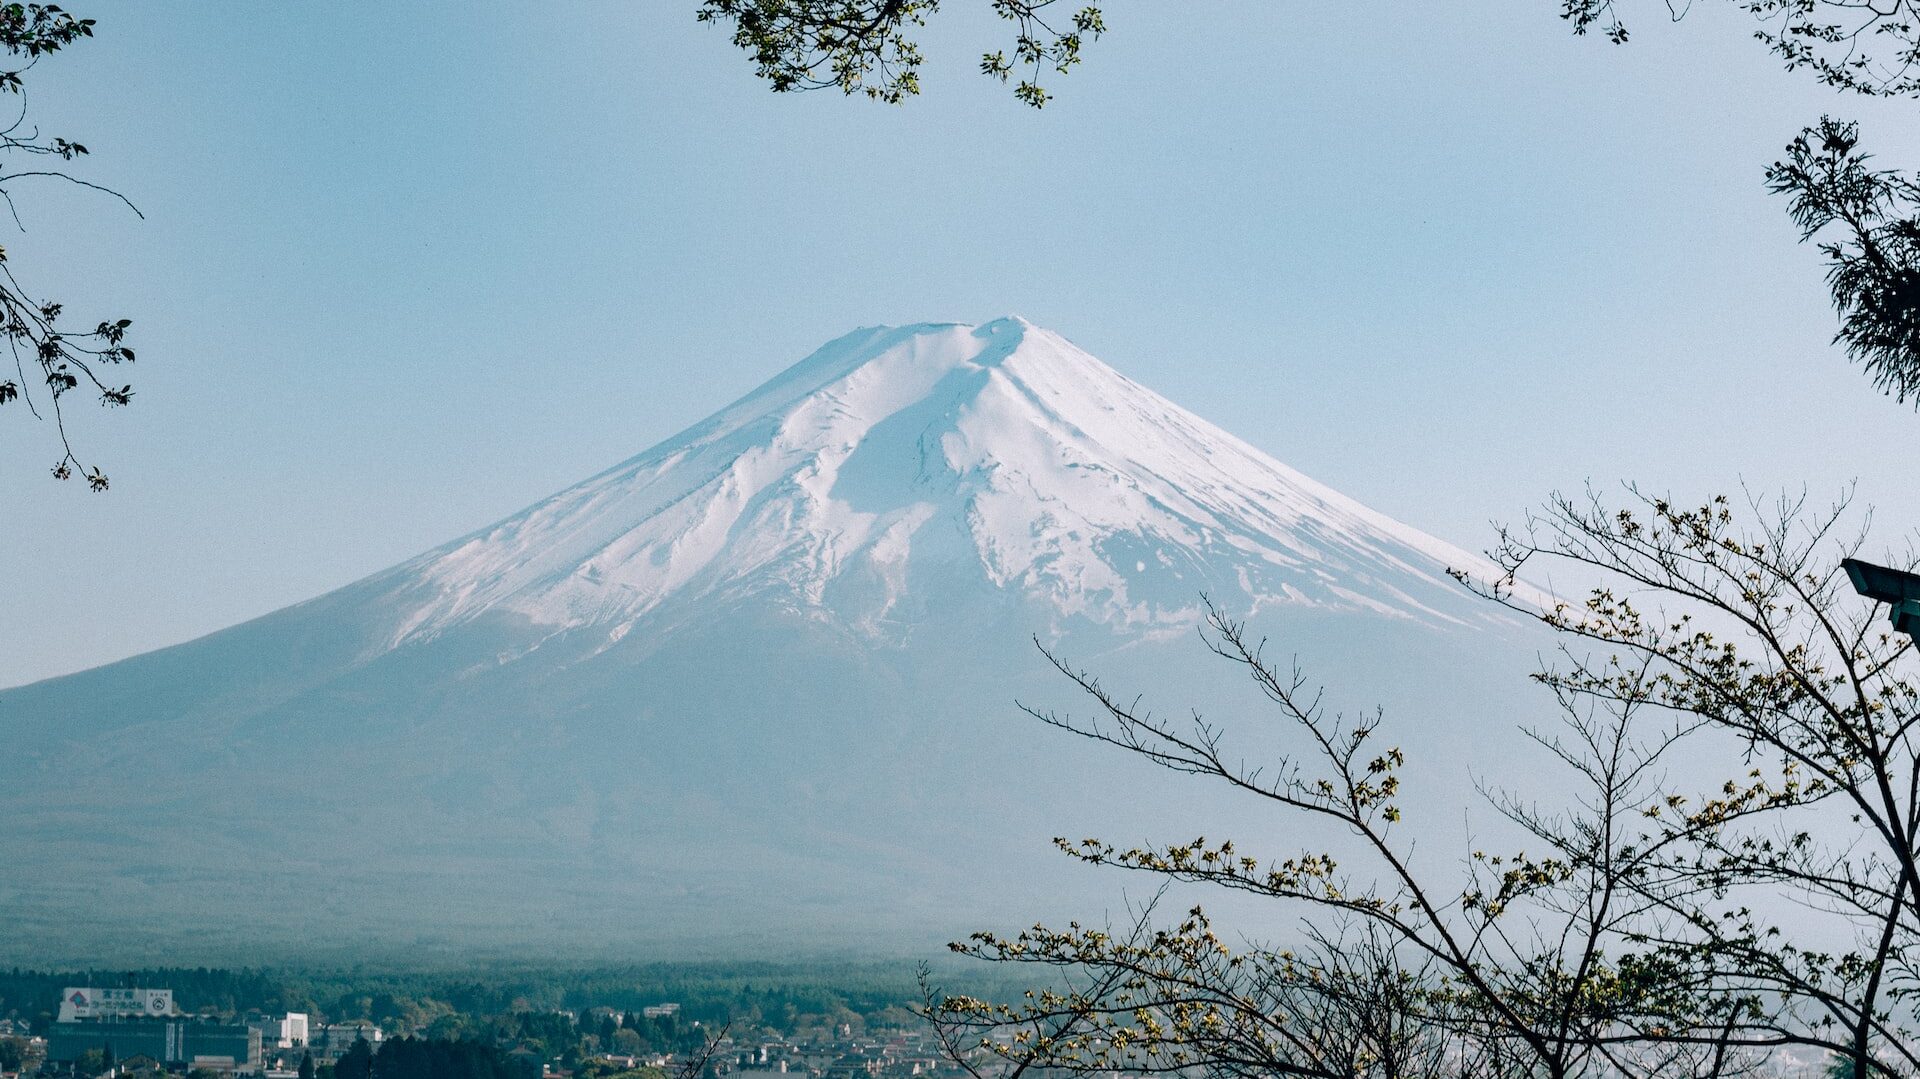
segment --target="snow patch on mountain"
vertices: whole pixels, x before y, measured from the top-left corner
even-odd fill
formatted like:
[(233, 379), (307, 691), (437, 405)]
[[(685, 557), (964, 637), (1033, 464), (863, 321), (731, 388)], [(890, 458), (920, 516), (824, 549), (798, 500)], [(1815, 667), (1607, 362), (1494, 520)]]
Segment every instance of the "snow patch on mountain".
[(1056, 616), (1135, 633), (1190, 626), (1203, 590), (1247, 611), (1274, 604), (1361, 610), (1445, 625), (1480, 617), (1443, 575), (1449, 566), (1491, 576), (1490, 564), (1349, 500), (1116, 372), (1060, 336), (1015, 317), (979, 325), (933, 324), (858, 330), (826, 346), (704, 422), (519, 514), (391, 570), (376, 581), (393, 616), (386, 648), (434, 637), (485, 612), (509, 612), (555, 632), (603, 626), (609, 645), (666, 603), (768, 599), (881, 641), (900, 634), (902, 605), (925, 609), (993, 587), (1042, 605)]

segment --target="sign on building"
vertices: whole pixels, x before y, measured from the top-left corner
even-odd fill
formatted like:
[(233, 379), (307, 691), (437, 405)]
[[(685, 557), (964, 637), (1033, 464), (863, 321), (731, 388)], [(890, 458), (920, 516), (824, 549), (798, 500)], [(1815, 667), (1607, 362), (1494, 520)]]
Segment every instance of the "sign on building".
[(171, 989), (105, 989), (89, 987), (69, 987), (64, 990), (58, 1020), (62, 1022), (101, 1018), (166, 1017), (174, 1014), (173, 995)]

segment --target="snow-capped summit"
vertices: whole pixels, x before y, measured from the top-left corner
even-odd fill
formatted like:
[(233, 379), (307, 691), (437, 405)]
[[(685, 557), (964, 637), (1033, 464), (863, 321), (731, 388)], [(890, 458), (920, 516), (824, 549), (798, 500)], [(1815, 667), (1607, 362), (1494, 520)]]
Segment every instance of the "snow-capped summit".
[(942, 324), (858, 330), (829, 344), (699, 425), (518, 514), (382, 575), (395, 612), (387, 647), (431, 637), (485, 613), (511, 612), (548, 631), (588, 628), (614, 642), (664, 606), (775, 601), (840, 622), (878, 641), (900, 638), (917, 614), (987, 587), (1038, 602), (1058, 617), (1141, 631), (1192, 623), (1202, 589), (1246, 610), (1275, 602), (1360, 609), (1432, 621), (1455, 621), (1465, 605), (1443, 573), (1448, 566), (1486, 569), (1481, 560), (1382, 516), (1312, 480), (1123, 376), (1053, 332), (1013, 316), (979, 325)]
[(199, 640), (0, 695), (0, 923), (0, 962), (258, 962), (301, 953), (353, 959), (393, 945), (469, 954), (747, 953), (765, 941), (891, 947), (1057, 910), (1068, 895), (1048, 837), (1162, 823), (1154, 777), (1102, 756), (1068, 758), (1013, 700), (1054, 701), (1064, 691), (1034, 636), (1189, 705), (1221, 687), (1186, 635), (1203, 594), (1286, 635), (1328, 678), (1352, 677), (1362, 704), (1409, 705), (1450, 781), (1460, 781), (1494, 695), (1474, 679), (1515, 624), (1447, 579), (1448, 567), (1491, 573), (1485, 563), (1333, 492), (1114, 371), (1056, 334), (1013, 319), (859, 330), (831, 343), (690, 430), (500, 522), (375, 576)]

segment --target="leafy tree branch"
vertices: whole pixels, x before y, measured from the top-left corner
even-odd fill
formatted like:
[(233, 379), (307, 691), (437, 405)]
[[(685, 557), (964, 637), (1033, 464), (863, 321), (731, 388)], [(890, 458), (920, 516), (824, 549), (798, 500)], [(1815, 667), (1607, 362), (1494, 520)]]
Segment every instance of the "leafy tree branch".
[[(90, 393), (106, 408), (131, 404), (134, 388), (111, 377), (112, 369), (135, 361), (135, 352), (127, 342), (128, 318), (102, 320), (90, 328), (69, 319), (63, 304), (33, 292), (19, 278), (7, 251), (0, 247), (0, 335), (12, 355), (11, 376), (0, 370), (0, 406), (10, 405), (54, 426), (60, 452), (51, 474), (62, 481), (79, 475), (95, 492), (108, 489), (108, 478), (99, 467), (83, 462), (69, 430), (71, 394)], [(25, 63), (0, 72), (0, 94), (13, 94), (19, 104), (12, 121), (0, 130), (0, 154), (72, 162), (90, 152), (84, 144), (62, 137), (45, 136), (27, 122), (24, 76), (40, 59), (93, 34), (94, 20), (76, 18), (54, 4), (0, 4), (0, 51)], [(117, 192), (57, 168), (27, 168), (0, 172), (0, 197), (17, 228), (24, 232), (15, 197), (25, 184), (53, 179), (105, 193), (139, 215), (138, 209)]]
[[(732, 26), (732, 42), (751, 56), (757, 73), (776, 93), (830, 88), (894, 105), (920, 93), (919, 71), (924, 59), (915, 37), (941, 0), (703, 0), (696, 14), (698, 21)], [(985, 53), (979, 65), (982, 73), (1003, 83), (1013, 81), (1015, 98), (1038, 109), (1052, 97), (1040, 84), (1047, 72), (1064, 75), (1079, 63), (1082, 47), (1107, 29), (1099, 6), (1086, 5), (1057, 16), (1051, 11), (1059, 0), (991, 0), (991, 10), (1015, 30), (1010, 59), (1006, 48)]]

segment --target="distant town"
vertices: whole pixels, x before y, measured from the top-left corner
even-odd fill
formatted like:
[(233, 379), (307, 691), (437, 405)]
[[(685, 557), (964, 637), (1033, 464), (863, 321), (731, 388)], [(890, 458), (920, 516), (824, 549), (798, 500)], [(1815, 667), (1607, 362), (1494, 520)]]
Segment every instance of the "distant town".
[[(337, 975), (320, 986), (287, 988), (259, 973), (197, 970), (171, 972), (195, 987), (185, 994), (151, 976), (121, 976), (146, 985), (46, 985), (47, 976), (0, 970), (0, 1079), (423, 1079), (968, 1079), (1006, 1075), (1006, 1062), (981, 1051), (963, 1069), (950, 1058), (919, 1013), (912, 972), (840, 969), (819, 978), (797, 979), (790, 973), (694, 970), (635, 978), (612, 974), (447, 978), (417, 993), (421, 980), (392, 975), (369, 978), (363, 987)], [(1829, 1056), (1788, 1048), (1742, 1072), (1756, 1079), (1821, 1079), (1839, 1073)], [(247, 1007), (243, 1000), (305, 995), (314, 1002), (304, 1012)], [(974, 983), (966, 991), (1007, 992), (1006, 984)], [(660, 987), (684, 990), (685, 1000), (664, 999)], [(1101, 1071), (1099, 1079), (1119, 1079), (1123, 1072)]]
[[(208, 983), (189, 996), (169, 984), (61, 985), (55, 1000), (34, 975), (0, 973), (0, 1079), (157, 1079), (168, 1074), (196, 1079), (247, 1076), (280, 1079), (743, 1079), (779, 1076), (809, 1079), (908, 1079), (965, 1074), (944, 1058), (897, 978), (891, 990), (849, 997), (822, 988), (743, 984), (724, 992), (694, 979), (695, 1004), (669, 999), (556, 1008), (513, 990), (473, 984), (445, 996), (409, 996), (385, 987), (339, 993), (326, 1009), (272, 1010), (243, 1005), (244, 991), (248, 978), (223, 978), (219, 972), (182, 972), (189, 979)], [(637, 989), (607, 995), (631, 998)]]

